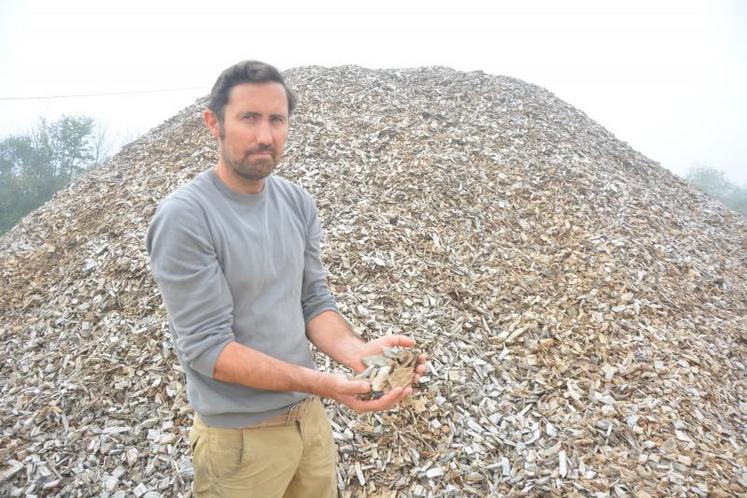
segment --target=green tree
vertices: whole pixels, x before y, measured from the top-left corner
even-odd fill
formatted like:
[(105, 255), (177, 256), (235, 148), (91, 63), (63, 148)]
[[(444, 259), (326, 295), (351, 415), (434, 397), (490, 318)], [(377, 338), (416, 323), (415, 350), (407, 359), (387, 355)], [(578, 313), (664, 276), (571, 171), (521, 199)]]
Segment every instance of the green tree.
[(700, 190), (720, 201), (725, 205), (730, 208), (747, 216), (747, 186), (739, 186), (729, 181), (724, 172), (716, 169), (704, 164), (698, 164), (690, 168), (685, 178), (690, 183)]
[(102, 134), (97, 132), (93, 119), (85, 116), (64, 116), (55, 121), (48, 121), (42, 117), (32, 128), (29, 134), (10, 136), (0, 141), (0, 234), (11, 228), (21, 217), (46, 202), (60, 189), (66, 186), (76, 176), (106, 159), (106, 139)]

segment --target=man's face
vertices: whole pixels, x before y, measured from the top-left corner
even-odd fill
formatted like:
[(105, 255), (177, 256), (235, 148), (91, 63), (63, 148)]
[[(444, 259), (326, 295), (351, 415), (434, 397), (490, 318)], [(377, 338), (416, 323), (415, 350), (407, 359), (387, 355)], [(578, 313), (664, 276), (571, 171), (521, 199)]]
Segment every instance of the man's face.
[(245, 179), (252, 181), (258, 181), (268, 176), (281, 160), (288, 133), (288, 101), (283, 86), (275, 81), (264, 83), (248, 83), (240, 84), (232, 88), (224, 112), (224, 122), (218, 124), (218, 136), (220, 153), (226, 166)]

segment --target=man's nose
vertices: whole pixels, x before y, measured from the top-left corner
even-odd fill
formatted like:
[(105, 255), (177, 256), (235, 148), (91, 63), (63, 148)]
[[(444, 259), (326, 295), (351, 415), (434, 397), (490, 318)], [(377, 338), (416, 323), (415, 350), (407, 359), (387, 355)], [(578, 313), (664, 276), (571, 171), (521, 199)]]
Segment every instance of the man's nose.
[(257, 131), (257, 143), (265, 145), (272, 144), (272, 133), (270, 124), (266, 121), (262, 121), (259, 125)]

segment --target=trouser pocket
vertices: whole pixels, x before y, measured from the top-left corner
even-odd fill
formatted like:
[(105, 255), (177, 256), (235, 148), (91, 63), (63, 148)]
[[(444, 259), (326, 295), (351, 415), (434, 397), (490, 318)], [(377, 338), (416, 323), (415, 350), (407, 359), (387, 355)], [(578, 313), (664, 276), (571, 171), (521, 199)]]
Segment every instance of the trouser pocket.
[(207, 430), (206, 458), (209, 461), (207, 466), (211, 476), (216, 479), (222, 479), (232, 475), (240, 469), (242, 463), (243, 451), (243, 433), (241, 429), (209, 428)]

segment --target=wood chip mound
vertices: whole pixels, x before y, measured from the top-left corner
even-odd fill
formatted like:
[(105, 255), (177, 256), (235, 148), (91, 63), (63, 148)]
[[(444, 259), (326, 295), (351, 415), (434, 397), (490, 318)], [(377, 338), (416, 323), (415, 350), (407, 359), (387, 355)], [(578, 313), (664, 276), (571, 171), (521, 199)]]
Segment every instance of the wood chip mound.
[(366, 369), (352, 378), (356, 380), (365, 380), (371, 383), (371, 392), (359, 395), (359, 399), (377, 399), (396, 387), (405, 387), (411, 385), (414, 377), (419, 351), (415, 350), (396, 347), (384, 348), (381, 354), (368, 356), (361, 359)]
[[(343, 497), (530, 496), (656, 497), (661, 496), (739, 496), (747, 493), (747, 228), (744, 217), (723, 207), (626, 145), (588, 117), (545, 90), (515, 79), (437, 67), (383, 70), (348, 67), (301, 67), (286, 73), (301, 102), (292, 119), (287, 155), (277, 173), (306, 187), (317, 201), (324, 229), (323, 255), (340, 309), (367, 339), (389, 334), (411, 335), (429, 356), (428, 369), (411, 401), (389, 412), (358, 415), (333, 403), (328, 406), (339, 451), (338, 481)], [(80, 178), (0, 239), (0, 462), (0, 496), (187, 497), (193, 474), (186, 437), (192, 418), (158, 290), (149, 273), (143, 237), (159, 199), (216, 162), (216, 146), (201, 121), (202, 99), (123, 149), (109, 164)], [(336, 371), (338, 367), (319, 355), (319, 367)]]

